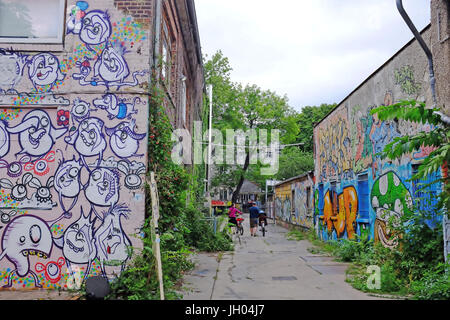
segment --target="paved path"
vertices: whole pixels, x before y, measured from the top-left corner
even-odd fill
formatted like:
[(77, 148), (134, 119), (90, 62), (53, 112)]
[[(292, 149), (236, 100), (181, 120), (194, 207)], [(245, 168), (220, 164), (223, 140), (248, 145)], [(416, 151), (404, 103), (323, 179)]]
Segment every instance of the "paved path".
[(286, 237), (288, 230), (272, 224), (268, 226), (268, 234), (263, 238), (260, 232), (257, 237), (249, 237), (248, 216), (245, 221), (245, 232), (241, 239), (241, 244), (237, 243), (235, 251), (229, 253), (199, 254), (194, 257), (196, 268), (184, 277), (184, 300), (320, 300), (356, 300), (379, 299), (354, 289), (345, 280), (345, 271), (348, 265), (336, 262), (329, 257), (323, 257), (309, 253), (307, 249), (313, 246), (307, 241), (289, 241)]

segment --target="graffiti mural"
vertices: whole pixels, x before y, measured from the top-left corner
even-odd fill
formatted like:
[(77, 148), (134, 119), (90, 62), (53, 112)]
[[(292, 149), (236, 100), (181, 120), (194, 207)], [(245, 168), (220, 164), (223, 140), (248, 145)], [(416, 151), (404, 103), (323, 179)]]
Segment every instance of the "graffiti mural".
[(335, 232), (337, 239), (345, 237), (349, 239), (354, 239), (356, 232), (356, 221), (358, 210), (358, 199), (356, 190), (353, 186), (344, 188), (342, 193), (338, 194), (335, 190), (331, 189), (327, 191), (324, 197), (324, 202), (323, 215), (318, 218), (322, 220), (322, 224), (326, 227), (330, 236)]
[(379, 177), (374, 183), (371, 194), (371, 204), (376, 213), (375, 232), (375, 240), (380, 242), (386, 247), (395, 247), (398, 243), (398, 237), (394, 235), (389, 224), (398, 225), (400, 219), (403, 214), (412, 210), (413, 199), (410, 193), (397, 174), (391, 171)]
[(400, 86), (402, 91), (403, 92), (409, 95), (411, 95), (415, 94), (421, 89), (421, 85), (415, 79), (414, 73), (414, 69), (411, 65), (406, 65), (401, 68), (395, 70), (394, 75), (395, 80), (395, 84)]
[(351, 162), (351, 141), (349, 135), (349, 126), (345, 117), (339, 115), (330, 119), (331, 123), (325, 130), (319, 129), (318, 134), (318, 146), (319, 146), (317, 159), (320, 172), (320, 177), (324, 178), (333, 176), (345, 179), (351, 178), (353, 175)]
[[(96, 7), (96, 1), (68, 1), (67, 8), (65, 45), (69, 50), (63, 54), (44, 52), (26, 53), (0, 48), (0, 152), (0, 286), (7, 288), (45, 288), (50, 289), (73, 288), (74, 279), (80, 279), (79, 285), (89, 277), (99, 275), (110, 278), (120, 273), (131, 259), (133, 250), (141, 246), (140, 238), (134, 235), (139, 233), (143, 225), (145, 204), (144, 177), (147, 170), (146, 159), (147, 146), (144, 140), (147, 136), (148, 118), (148, 99), (144, 96), (128, 92), (119, 92), (123, 88), (141, 85), (140, 77), (149, 72), (136, 69), (146, 64), (129, 64), (128, 58), (137, 59), (147, 33), (142, 26), (118, 11)], [(60, 90), (63, 86), (75, 88), (69, 93)], [(105, 92), (104, 88), (118, 90), (113, 94)]]

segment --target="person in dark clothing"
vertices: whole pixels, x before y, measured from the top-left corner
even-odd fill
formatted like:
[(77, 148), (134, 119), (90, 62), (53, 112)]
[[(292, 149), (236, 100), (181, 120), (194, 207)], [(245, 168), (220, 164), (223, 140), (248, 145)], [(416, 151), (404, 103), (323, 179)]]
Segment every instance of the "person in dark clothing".
[(259, 222), (260, 209), (257, 207), (256, 203), (252, 203), (252, 205), (249, 210), (250, 214), (250, 232), (251, 236), (256, 236), (256, 234)]

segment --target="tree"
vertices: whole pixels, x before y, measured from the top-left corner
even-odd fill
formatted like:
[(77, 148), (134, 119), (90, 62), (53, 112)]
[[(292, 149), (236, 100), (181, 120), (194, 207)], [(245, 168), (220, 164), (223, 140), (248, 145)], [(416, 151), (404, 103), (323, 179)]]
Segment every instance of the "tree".
[(299, 133), (296, 140), (296, 143), (303, 143), (303, 151), (313, 153), (313, 139), (314, 125), (319, 122), (327, 116), (336, 106), (336, 104), (322, 104), (319, 106), (308, 106), (304, 107), (298, 115), (297, 120), (299, 128)]
[[(232, 82), (230, 76), (231, 69), (228, 59), (219, 51), (204, 63), (206, 84), (213, 84), (213, 128), (221, 131), (226, 138), (226, 130), (242, 130), (242, 132), (257, 131), (263, 129), (267, 130), (269, 138), (272, 130), (276, 129), (280, 131), (280, 143), (293, 143), (298, 133), (298, 126), (295, 120), (296, 113), (288, 104), (287, 96), (282, 97), (269, 90), (264, 90), (256, 85), (245, 85)], [(232, 201), (236, 201), (249, 168), (253, 166), (263, 166), (259, 161), (258, 164), (252, 163), (250, 148), (246, 145), (243, 164), (228, 164), (216, 165), (216, 175), (212, 185), (225, 185), (234, 189)]]
[(298, 147), (291, 147), (285, 149), (280, 157), (280, 162), (278, 174), (275, 176), (276, 180), (285, 180), (297, 176), (301, 175), (314, 169), (314, 161), (312, 153), (306, 152), (301, 151)]

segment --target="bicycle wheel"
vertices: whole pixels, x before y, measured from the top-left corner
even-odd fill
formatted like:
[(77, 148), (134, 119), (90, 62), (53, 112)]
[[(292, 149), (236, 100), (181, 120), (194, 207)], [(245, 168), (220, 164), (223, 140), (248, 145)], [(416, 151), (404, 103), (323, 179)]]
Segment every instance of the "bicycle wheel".
[(244, 229), (242, 225), (240, 225), (239, 230), (240, 234), (243, 235), (244, 233)]
[(264, 238), (265, 236), (265, 232), (266, 232), (264, 224), (262, 227), (262, 232)]

